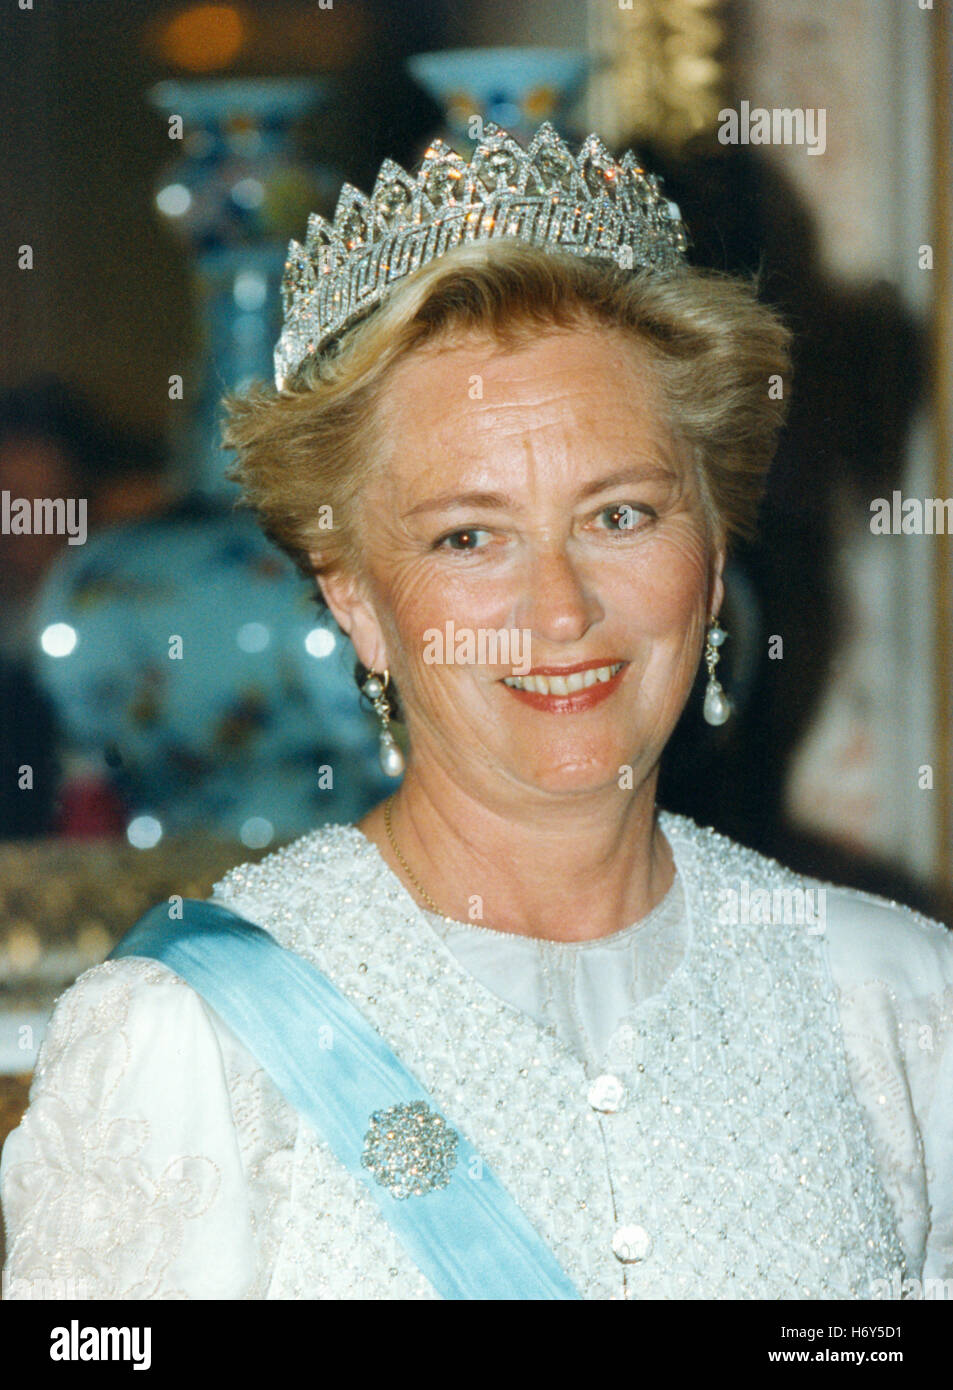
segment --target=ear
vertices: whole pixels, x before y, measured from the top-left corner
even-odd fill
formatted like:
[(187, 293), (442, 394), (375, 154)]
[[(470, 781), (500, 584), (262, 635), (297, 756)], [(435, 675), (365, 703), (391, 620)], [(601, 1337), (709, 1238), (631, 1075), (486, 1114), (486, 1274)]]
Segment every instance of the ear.
[[(341, 628), (350, 638), (358, 658), (369, 671), (382, 671), (389, 665), (382, 630), (373, 605), (363, 587), (355, 576), (343, 570), (337, 570), (315, 576), (322, 594), (331, 612)], [(311, 556), (313, 564), (316, 557)]]

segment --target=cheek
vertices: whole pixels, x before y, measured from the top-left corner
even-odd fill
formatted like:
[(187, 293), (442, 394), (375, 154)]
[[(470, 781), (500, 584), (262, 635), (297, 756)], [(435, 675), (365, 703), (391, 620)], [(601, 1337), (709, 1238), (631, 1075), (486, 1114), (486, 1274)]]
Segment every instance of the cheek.
[[(484, 617), (487, 605), (486, 597), (472, 584), (465, 583), (455, 576), (437, 572), (432, 564), (416, 556), (402, 560), (392, 558), (390, 566), (377, 570), (374, 582), (375, 604), (398, 684), (420, 692), (430, 689), (433, 679), (433, 668), (424, 661), (424, 654), (431, 639), (424, 635), (435, 629), (442, 633), (447, 621), (452, 619), (457, 627), (498, 626)], [(453, 676), (458, 669), (451, 664), (440, 673), (440, 683)]]
[(693, 529), (646, 543), (634, 564), (621, 565), (613, 576), (612, 591), (613, 605), (623, 611), (638, 630), (657, 636), (678, 635), (689, 636), (695, 614), (704, 607), (707, 595), (708, 557), (703, 537)]
[(405, 645), (420, 644), (425, 629), (443, 626), (450, 618), (459, 626), (498, 626), (497, 617), (506, 610), (511, 585), (468, 574), (448, 572), (446, 568), (416, 558), (405, 564), (396, 563), (377, 588), (382, 610), (390, 614), (392, 623)]

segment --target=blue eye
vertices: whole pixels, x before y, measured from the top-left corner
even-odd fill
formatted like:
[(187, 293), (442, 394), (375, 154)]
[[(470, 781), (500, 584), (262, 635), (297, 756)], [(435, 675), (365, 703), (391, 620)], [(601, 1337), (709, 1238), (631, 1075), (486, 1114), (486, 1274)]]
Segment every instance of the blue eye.
[(446, 548), (459, 553), (470, 553), (479, 547), (473, 544), (465, 544), (459, 547), (448, 543), (460, 539), (466, 542), (472, 542), (475, 536), (488, 534), (489, 533), (477, 527), (468, 527), (459, 529), (444, 536), (435, 543), (434, 549)]

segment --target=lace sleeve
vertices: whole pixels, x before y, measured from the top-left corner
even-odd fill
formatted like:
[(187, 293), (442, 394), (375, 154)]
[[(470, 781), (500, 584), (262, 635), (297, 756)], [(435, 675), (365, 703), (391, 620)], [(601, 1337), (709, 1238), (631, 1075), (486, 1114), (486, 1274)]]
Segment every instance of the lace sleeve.
[(5, 1298), (168, 1299), (242, 1297), (254, 1279), (254, 1245), (246, 1185), (218, 1038), (202, 999), (158, 962), (130, 958), (106, 963), (87, 971), (58, 1001), (37, 1062), (27, 1113), (3, 1146), (0, 1187), (7, 1231), (8, 1260), (3, 1274)]
[(899, 1232), (908, 1255), (908, 1276), (924, 1287), (908, 1290), (915, 1297), (937, 1297), (926, 1281), (947, 1280), (945, 1297), (953, 1297), (953, 935), (939, 924), (876, 897), (839, 892), (830, 894), (828, 948), (854, 1091), (865, 1115), (881, 1180), (896, 1209)]

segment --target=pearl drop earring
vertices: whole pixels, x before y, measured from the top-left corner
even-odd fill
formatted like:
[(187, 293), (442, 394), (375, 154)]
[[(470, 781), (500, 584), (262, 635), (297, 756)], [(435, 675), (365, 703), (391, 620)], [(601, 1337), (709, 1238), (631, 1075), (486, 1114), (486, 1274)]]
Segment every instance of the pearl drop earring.
[(730, 703), (715, 675), (715, 668), (720, 658), (720, 649), (728, 635), (712, 617), (706, 638), (706, 645), (704, 655), (709, 677), (704, 699), (703, 712), (704, 719), (711, 725), (717, 726), (726, 722), (732, 712)]
[(373, 704), (382, 724), (379, 753), (381, 767), (386, 776), (399, 777), (405, 769), (405, 759), (390, 729), (390, 713), (385, 693), (389, 680), (389, 669), (386, 667), (382, 675), (370, 671), (361, 688), (362, 694), (366, 695)]

